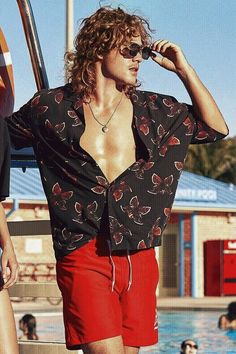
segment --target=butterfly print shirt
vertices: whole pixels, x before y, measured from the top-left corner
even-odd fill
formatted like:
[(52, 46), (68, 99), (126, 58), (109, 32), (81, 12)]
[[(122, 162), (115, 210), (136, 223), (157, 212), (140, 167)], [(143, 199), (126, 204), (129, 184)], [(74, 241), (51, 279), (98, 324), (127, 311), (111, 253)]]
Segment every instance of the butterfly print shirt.
[(87, 243), (98, 234), (103, 232), (104, 225), (111, 243), (111, 250), (137, 250), (161, 245), (161, 236), (169, 217), (180, 175), (189, 144), (213, 142), (225, 136), (195, 118), (191, 106), (177, 102), (175, 98), (165, 95), (142, 91), (137, 91), (131, 98), (133, 105), (133, 120), (132, 127), (136, 144), (136, 161), (125, 171), (110, 184), (94, 160), (80, 145), (80, 138), (85, 128), (82, 101), (78, 95), (72, 93), (70, 84), (59, 88), (40, 91), (25, 105), (17, 112), (7, 119), (10, 135), (15, 148), (33, 146), (49, 207), (54, 248), (58, 259)]
[(7, 125), (5, 123), (3, 119), (0, 119), (0, 201), (4, 200), (9, 194), (9, 187), (10, 167), (10, 142), (7, 129)]

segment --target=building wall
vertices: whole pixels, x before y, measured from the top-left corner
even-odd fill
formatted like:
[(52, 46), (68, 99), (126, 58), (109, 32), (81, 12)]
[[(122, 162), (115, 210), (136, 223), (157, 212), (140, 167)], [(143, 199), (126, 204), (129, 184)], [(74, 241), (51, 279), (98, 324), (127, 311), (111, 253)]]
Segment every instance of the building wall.
[(39, 263), (48, 263), (55, 262), (55, 258), (53, 249), (52, 244), (52, 239), (51, 235), (35, 235), (33, 236), (13, 236), (12, 239), (17, 257), (18, 263), (30, 263), (34, 262)]
[[(198, 263), (196, 271), (198, 272), (197, 277), (198, 281), (197, 288), (197, 296), (200, 297), (204, 296), (204, 256), (203, 252), (204, 246), (204, 242), (208, 240), (236, 239), (236, 216), (233, 216), (226, 213), (212, 212), (197, 212), (197, 235), (198, 239), (197, 254)], [(191, 214), (184, 214), (184, 242), (187, 247), (184, 248), (184, 292), (185, 296), (191, 296), (191, 261), (192, 257), (191, 242)], [(178, 213), (172, 214), (172, 215), (168, 225), (164, 233), (173, 233), (173, 229), (178, 234)], [(159, 291), (160, 296), (172, 296), (172, 289), (162, 289), (162, 283), (160, 280)], [(159, 248), (160, 276), (161, 278), (162, 270), (162, 248), (165, 246), (163, 241), (163, 245)]]
[[(42, 235), (40, 232), (40, 220), (49, 220), (49, 215), (47, 205), (40, 203), (21, 203), (20, 208), (15, 211), (8, 217), (7, 221), (35, 221), (35, 229), (32, 233), (32, 236), (12, 236), (13, 243), (18, 262), (20, 266), (19, 275), (19, 280), (30, 281), (34, 280), (41, 281), (49, 280), (55, 278), (55, 259), (51, 235)], [(10, 211), (13, 206), (9, 203), (3, 203), (6, 214)]]
[[(162, 255), (163, 253), (163, 247), (165, 247), (165, 234), (178, 234), (178, 244), (179, 242), (179, 237), (178, 233), (179, 229), (178, 220), (178, 213), (173, 213), (165, 230), (163, 236), (163, 241), (162, 245), (159, 249), (159, 263), (160, 273), (159, 292), (160, 296), (174, 296), (178, 296), (178, 289), (163, 289), (163, 282), (161, 281), (163, 265), (164, 260)], [(185, 296), (191, 296), (191, 248), (187, 247), (189, 248), (184, 248), (184, 292)], [(191, 214), (184, 214), (184, 243), (190, 245), (191, 245)], [(179, 247), (174, 251), (178, 253), (177, 254), (177, 260), (179, 256)], [(177, 262), (178, 266), (179, 267), (179, 262)], [(179, 282), (177, 286), (180, 286)], [(178, 272), (179, 274), (179, 268)]]
[[(198, 273), (198, 296), (200, 297), (204, 296), (204, 251), (203, 253), (204, 242), (210, 240), (215, 240), (236, 239), (236, 216), (230, 216), (225, 213), (211, 213), (205, 214), (201, 213), (197, 218), (198, 238), (198, 269), (197, 267)], [(186, 280), (189, 281), (190, 279)]]
[[(47, 205), (44, 203), (20, 203), (19, 208), (12, 213), (7, 219), (9, 221), (31, 220), (37, 220), (35, 219), (44, 220), (49, 220), (49, 214)], [(3, 205), (6, 213), (9, 213), (13, 206), (11, 203), (4, 202)]]
[(157, 292), (158, 295), (162, 297), (169, 296), (178, 296), (179, 283), (178, 260), (178, 254), (179, 250), (178, 243), (178, 223), (171, 223), (167, 227), (164, 232), (162, 236), (162, 244), (160, 247), (156, 247), (156, 255), (158, 256), (159, 270), (159, 282)]
[(33, 236), (13, 236), (12, 238), (15, 251), (19, 265), (19, 274), (18, 281), (38, 281), (55, 280), (55, 258), (53, 249), (52, 244), (51, 235), (35, 235)]

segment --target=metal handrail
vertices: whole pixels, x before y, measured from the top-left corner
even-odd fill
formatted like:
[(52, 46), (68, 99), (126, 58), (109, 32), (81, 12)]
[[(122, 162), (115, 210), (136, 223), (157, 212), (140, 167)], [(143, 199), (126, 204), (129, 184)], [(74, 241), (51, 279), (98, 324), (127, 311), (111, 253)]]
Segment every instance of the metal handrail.
[[(33, 70), (36, 86), (38, 90), (45, 89), (49, 89), (49, 84), (43, 57), (39, 39), (30, 0), (16, 0), (19, 8), (20, 13), (26, 40), (29, 52)], [(12, 154), (11, 167), (22, 167), (23, 171), (25, 171), (27, 167), (33, 168), (37, 166), (32, 148), (28, 148), (28, 153), (22, 157), (19, 153), (16, 154), (12, 149)]]
[(31, 5), (29, 0), (16, 0), (19, 8), (23, 25), (25, 35), (29, 51), (33, 69), (33, 71), (36, 83), (37, 89), (40, 90), (44, 88), (49, 88), (49, 85), (41, 48), (37, 31), (33, 13)]

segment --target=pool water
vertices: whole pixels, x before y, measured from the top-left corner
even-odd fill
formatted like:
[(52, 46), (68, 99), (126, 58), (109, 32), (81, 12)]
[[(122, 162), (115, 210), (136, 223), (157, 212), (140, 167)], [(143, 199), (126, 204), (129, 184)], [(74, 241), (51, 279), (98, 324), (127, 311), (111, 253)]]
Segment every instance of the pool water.
[(199, 346), (199, 350), (198, 353), (230, 354), (236, 353), (236, 331), (222, 331), (217, 328), (217, 322), (221, 312), (209, 311), (164, 311), (159, 313), (159, 343), (155, 346), (143, 349), (140, 353), (160, 353), (175, 354), (179, 353), (180, 343), (185, 339), (190, 338), (196, 340)]
[[(179, 352), (180, 344), (184, 339), (191, 338), (197, 341), (199, 348), (198, 354), (236, 354), (236, 331), (222, 331), (217, 328), (217, 322), (221, 312), (215, 311), (159, 311), (159, 342), (156, 346), (144, 347), (141, 349), (140, 354), (156, 354), (160, 353), (173, 354), (178, 354)], [(54, 313), (33, 313), (37, 319), (37, 332), (41, 340), (50, 341), (64, 341), (64, 331), (62, 315), (61, 313), (56, 312)], [(24, 314), (16, 314), (15, 317), (17, 325), (20, 317)], [(22, 334), (18, 329), (18, 335)]]

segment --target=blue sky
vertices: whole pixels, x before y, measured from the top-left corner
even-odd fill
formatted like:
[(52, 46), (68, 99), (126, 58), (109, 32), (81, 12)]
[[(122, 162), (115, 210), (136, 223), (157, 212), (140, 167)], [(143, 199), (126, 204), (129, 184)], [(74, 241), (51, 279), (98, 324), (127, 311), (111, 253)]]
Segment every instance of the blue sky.
[[(151, 28), (156, 30), (153, 39), (167, 39), (180, 45), (190, 63), (195, 69), (216, 100), (228, 124), (230, 131), (230, 136), (236, 135), (236, 42), (235, 38), (236, 28), (236, 0), (124, 0), (114, 1), (100, 1), (102, 5), (122, 6), (126, 10), (140, 14), (150, 20)], [(50, 85), (54, 87), (62, 85), (64, 81), (63, 75), (63, 58), (65, 47), (65, 6), (66, 0), (30, 0), (32, 5)], [(35, 83), (17, 4), (16, 0), (0, 0), (0, 25), (4, 30), (11, 52), (14, 68), (16, 95), (15, 110), (28, 101), (37, 89)], [(184, 102), (191, 102), (182, 84), (175, 74), (164, 70), (150, 60), (143, 63), (139, 78), (142, 82), (143, 89), (169, 94)], [(99, 1), (95, 0), (74, 0), (74, 31), (77, 31), (80, 19), (88, 16), (99, 7)]]

